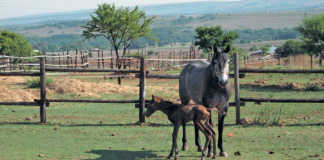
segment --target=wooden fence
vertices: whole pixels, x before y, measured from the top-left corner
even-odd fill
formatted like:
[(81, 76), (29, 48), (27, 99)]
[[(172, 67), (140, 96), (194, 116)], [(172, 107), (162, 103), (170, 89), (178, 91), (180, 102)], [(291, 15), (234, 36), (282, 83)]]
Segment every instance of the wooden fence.
[[(40, 99), (35, 99), (34, 102), (0, 102), (0, 105), (11, 105), (34, 106), (40, 106), (40, 119), (41, 123), (46, 123), (46, 107), (50, 105), (50, 103), (64, 102), (73, 103), (135, 103), (135, 105), (139, 110), (139, 122), (141, 123), (145, 122), (144, 109), (148, 102), (145, 99), (145, 90), (146, 78), (173, 79), (178, 79), (180, 75), (164, 75), (150, 74), (146, 69), (144, 58), (139, 58), (140, 64), (139, 70), (126, 70), (104, 69), (88, 69), (66, 68), (50, 68), (46, 67), (45, 61), (45, 57), (39, 57), (39, 65), (40, 67), (39, 72), (0, 72), (0, 76), (39, 76), (41, 84), (40, 93)], [(135, 73), (137, 78), (139, 78), (140, 85), (139, 86), (139, 96), (138, 100), (86, 100), (64, 99), (47, 99), (46, 92), (46, 84), (45, 84), (47, 72), (102, 72), (125, 73)], [(234, 78), (235, 102), (231, 102), (229, 106), (235, 106), (236, 110), (236, 124), (240, 124), (240, 107), (245, 105), (245, 102), (261, 102), (300, 103), (324, 103), (324, 99), (282, 99), (246, 98), (240, 97), (240, 91), (239, 78), (244, 78), (246, 73), (310, 73), (324, 73), (324, 70), (273, 70), (243, 69), (239, 69), (238, 56), (239, 55), (235, 54), (234, 61), (234, 74), (230, 74), (230, 78)]]
[[(235, 78), (235, 98), (237, 106), (236, 107), (236, 124), (240, 124), (240, 102), (254, 102), (259, 103), (263, 102), (272, 103), (324, 103), (324, 99), (283, 99), (263, 98), (256, 98), (240, 97), (240, 93), (239, 86), (238, 78)], [(237, 56), (239, 55), (235, 54), (234, 63), (235, 67), (235, 73), (244, 73), (242, 74), (251, 73), (261, 73), (265, 74), (270, 73), (275, 73), (296, 74), (313, 74), (311, 73), (323, 74), (324, 70), (273, 70), (253, 69), (239, 69), (238, 64), (239, 64)]]

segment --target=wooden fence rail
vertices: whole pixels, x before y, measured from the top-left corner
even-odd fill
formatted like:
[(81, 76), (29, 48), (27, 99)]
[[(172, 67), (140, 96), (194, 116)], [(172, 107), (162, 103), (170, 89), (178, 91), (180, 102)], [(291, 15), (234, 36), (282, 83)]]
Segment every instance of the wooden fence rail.
[(21, 72), (0, 72), (0, 76), (40, 76), (40, 73), (34, 72), (36, 73)]
[(308, 74), (313, 73), (324, 73), (324, 70), (270, 70), (254, 69), (240, 69), (239, 72), (242, 73), (294, 73), (296, 74), (301, 73), (305, 74), (310, 73)]
[(140, 71), (136, 70), (124, 70), (108, 69), (65, 69), (61, 68), (63, 69), (57, 68), (46, 68), (46, 71), (49, 72), (107, 72), (124, 73), (140, 73)]
[(263, 102), (280, 103), (324, 103), (324, 99), (278, 99), (262, 98), (240, 98), (241, 101), (248, 102), (254, 102), (259, 103)]
[(87, 100), (77, 99), (79, 100), (73, 99), (47, 99), (47, 102), (52, 102), (56, 103), (58, 102), (62, 102), (67, 103), (65, 102), (74, 103), (137, 103), (140, 101), (138, 100)]
[[(0, 76), (39, 76), (41, 84), (40, 89), (40, 99), (36, 100), (33, 102), (0, 102), (0, 105), (12, 105), (35, 106), (40, 106), (40, 119), (41, 123), (46, 123), (46, 107), (51, 103), (65, 102), (70, 103), (134, 103), (139, 109), (139, 122), (145, 122), (144, 111), (145, 106), (150, 102), (145, 100), (146, 92), (145, 88), (146, 84), (146, 78), (173, 79), (178, 79), (180, 75), (165, 75), (151, 74), (147, 71), (146, 71), (144, 58), (140, 58), (140, 70), (127, 70), (105, 69), (86, 69), (68, 68), (70, 69), (62, 68), (46, 68), (45, 57), (39, 57), (40, 62), (39, 63), (40, 68), (39, 72), (0, 72)], [(135, 73), (137, 78), (139, 78), (139, 100), (86, 100), (64, 99), (47, 99), (46, 90), (46, 72), (102, 72), (125, 73)], [(239, 69), (238, 63), (238, 59), (237, 54), (235, 54), (234, 61), (234, 73), (229, 76), (234, 79), (235, 97), (235, 102), (231, 102), (230, 106), (236, 106), (236, 123), (239, 124), (240, 122), (240, 107), (245, 105), (245, 102), (255, 102), (259, 103), (264, 102), (287, 103), (324, 103), (324, 99), (282, 99), (250, 98), (244, 98), (240, 97), (239, 78), (244, 78), (246, 73), (324, 73), (324, 70), (271, 70), (249, 69)]]

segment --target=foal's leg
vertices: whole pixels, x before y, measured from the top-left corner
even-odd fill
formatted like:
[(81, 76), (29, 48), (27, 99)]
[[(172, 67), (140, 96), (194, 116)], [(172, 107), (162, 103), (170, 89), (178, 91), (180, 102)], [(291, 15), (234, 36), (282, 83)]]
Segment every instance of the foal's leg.
[(219, 113), (218, 116), (218, 135), (219, 133), (218, 142), (218, 147), (220, 150), (220, 156), (227, 157), (228, 155), (225, 151), (223, 147), (223, 135), (224, 121), (226, 114)]
[[(211, 142), (208, 147), (208, 152), (207, 157), (213, 157), (213, 153), (211, 152), (212, 146)], [(209, 123), (210, 125), (209, 126), (213, 127), (212, 119), (211, 115), (212, 117), (211, 111), (207, 111), (210, 113)]]
[[(183, 136), (182, 140), (183, 144), (182, 149), (184, 151), (188, 150), (187, 144), (186, 131), (186, 124), (184, 123), (182, 124), (183, 128)], [(185, 98), (189, 96), (183, 96), (181, 93), (180, 95), (181, 102), (184, 106), (185, 105), (189, 104), (189, 99)]]
[(214, 131), (212, 126), (208, 123), (207, 125), (209, 129), (212, 133), (213, 148), (213, 154), (212, 159), (215, 159), (216, 151), (216, 135), (215, 131)]
[(196, 123), (195, 125), (194, 123), (195, 133), (195, 143), (198, 149), (196, 150), (199, 152), (203, 151), (202, 150), (201, 144), (200, 143), (199, 132), (199, 128)]
[(205, 126), (199, 122), (198, 121), (197, 125), (201, 131), (205, 134), (206, 138), (206, 142), (205, 143), (203, 151), (202, 149), (202, 153), (201, 160), (202, 160), (204, 159), (205, 153), (209, 144), (211, 140), (211, 134)]
[(180, 125), (178, 124), (174, 124), (174, 128), (172, 136), (172, 147), (169, 155), (168, 158), (169, 159), (171, 158), (174, 152), (176, 152), (175, 159), (176, 160), (177, 158), (177, 151), (178, 153), (177, 148), (177, 138), (178, 132)]
[(182, 140), (183, 144), (182, 149), (184, 151), (188, 150), (187, 144), (186, 131), (186, 124), (184, 123), (182, 124), (183, 130), (183, 136)]

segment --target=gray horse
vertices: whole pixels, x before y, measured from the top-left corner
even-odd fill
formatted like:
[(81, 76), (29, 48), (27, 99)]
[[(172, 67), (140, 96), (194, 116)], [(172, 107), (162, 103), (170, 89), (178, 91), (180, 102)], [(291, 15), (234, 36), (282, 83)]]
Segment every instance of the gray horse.
[[(229, 60), (227, 54), (230, 50), (229, 47), (225, 49), (215, 48), (214, 53), (211, 63), (203, 61), (192, 63), (185, 66), (180, 75), (179, 86), (179, 93), (181, 100), (182, 104), (186, 105), (192, 101), (197, 104), (201, 104), (209, 108), (217, 108), (218, 114), (218, 130), (219, 134), (218, 143), (218, 147), (220, 150), (220, 156), (227, 156), (227, 154), (224, 150), (223, 145), (223, 131), (224, 119), (226, 115), (229, 104), (229, 99), (232, 93), (232, 89), (231, 84), (229, 81)], [(198, 151), (201, 151), (200, 139), (199, 138), (198, 126), (195, 125), (195, 143), (198, 147)], [(187, 150), (186, 141), (185, 126), (183, 129), (183, 150)], [(209, 146), (208, 156), (210, 156), (210, 150), (211, 146)]]

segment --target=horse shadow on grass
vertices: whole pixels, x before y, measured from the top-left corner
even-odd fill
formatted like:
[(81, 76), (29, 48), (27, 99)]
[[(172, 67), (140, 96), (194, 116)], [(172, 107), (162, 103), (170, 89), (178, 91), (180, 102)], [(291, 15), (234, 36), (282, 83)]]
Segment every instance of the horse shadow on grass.
[[(172, 127), (172, 124), (162, 123), (146, 123), (142, 125), (140, 125), (137, 123), (114, 124), (66, 124), (48, 123), (44, 124), (39, 122), (0, 122), (0, 126), (3, 125), (39, 125), (50, 126), (69, 127), (126, 127), (139, 126), (158, 127)], [(291, 124), (287, 124), (284, 126), (289, 127), (296, 127), (315, 126), (324, 126), (324, 123), (322, 122), (318, 122), (320, 123), (307, 123), (299, 124), (301, 123)], [(281, 126), (281, 124), (273, 124), (269, 125), (263, 124), (253, 123), (251, 123), (247, 125), (243, 125), (243, 127), (247, 127), (264, 126)], [(238, 126), (235, 124), (225, 124), (223, 125), (228, 127), (232, 126)], [(192, 122), (186, 125), (189, 126), (193, 126)], [(213, 125), (215, 126), (213, 127), (217, 127), (217, 123)]]
[[(284, 86), (278, 85), (267, 85), (251, 84), (240, 84), (240, 88), (243, 89), (251, 91), (257, 91), (272, 92), (276, 92), (283, 91), (287, 92), (304, 91), (308, 91), (304, 88), (295, 88), (297, 87), (282, 85)], [(319, 89), (315, 91), (324, 91), (324, 88), (319, 88)]]
[(124, 160), (130, 160), (149, 159), (155, 159), (153, 160), (160, 159), (166, 159), (163, 157), (159, 157), (152, 151), (136, 151), (118, 150), (93, 150), (86, 153), (89, 153), (99, 155), (101, 156), (99, 158), (91, 159), (85, 159), (88, 160), (115, 160), (113, 159), (119, 160), (117, 159)]

